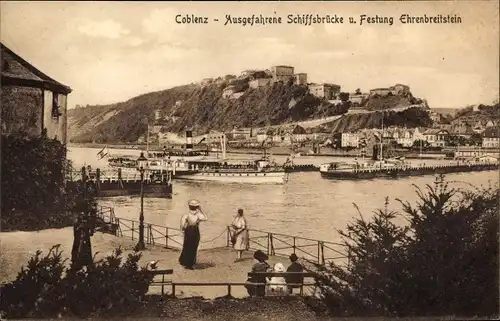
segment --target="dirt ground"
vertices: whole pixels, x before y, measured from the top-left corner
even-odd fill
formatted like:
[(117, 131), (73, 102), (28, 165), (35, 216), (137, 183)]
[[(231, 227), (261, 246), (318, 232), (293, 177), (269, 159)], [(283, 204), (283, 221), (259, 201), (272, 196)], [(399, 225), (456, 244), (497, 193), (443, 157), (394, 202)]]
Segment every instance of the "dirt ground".
[[(236, 253), (230, 249), (226, 248), (203, 250), (198, 251), (198, 260), (195, 270), (186, 270), (178, 264), (179, 251), (164, 248), (160, 246), (149, 246), (143, 253), (142, 263), (145, 264), (150, 261), (159, 261), (157, 269), (173, 269), (174, 273), (171, 277), (172, 282), (245, 282), (254, 262), (251, 252), (244, 252), (243, 260), (235, 263)], [(0, 233), (0, 283), (6, 283), (15, 279), (22, 266), (26, 264), (31, 256), (40, 248), (45, 255), (53, 245), (60, 244), (65, 258), (70, 258), (73, 239), (72, 227), (61, 229), (50, 229), (33, 232), (12, 232)], [(124, 250), (123, 258), (132, 251), (137, 241), (116, 237), (112, 235), (96, 232), (91, 240), (93, 252), (98, 259), (110, 254), (119, 246)], [(176, 286), (176, 297), (188, 297), (199, 296), (210, 299), (227, 295), (227, 287), (223, 286), (217, 287), (210, 287)], [(231, 288), (232, 296), (239, 298), (247, 296), (246, 290), (242, 285)], [(289, 265), (288, 259), (281, 257), (270, 257), (268, 263), (272, 265), (281, 261), (285, 266)], [(151, 288), (150, 293), (160, 293), (161, 287)], [(171, 288), (166, 286), (165, 291), (170, 292)]]

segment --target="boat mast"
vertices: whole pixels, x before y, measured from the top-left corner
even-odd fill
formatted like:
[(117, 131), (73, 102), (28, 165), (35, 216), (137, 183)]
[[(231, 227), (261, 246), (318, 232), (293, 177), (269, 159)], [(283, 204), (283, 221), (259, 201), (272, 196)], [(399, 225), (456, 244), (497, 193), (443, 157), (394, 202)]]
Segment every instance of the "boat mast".
[[(383, 157), (383, 148), (384, 130), (384, 114), (382, 111), (382, 126), (381, 124), (382, 130), (380, 146), (379, 156), (379, 160), (382, 161)], [(381, 165), (382, 168), (382, 163), (380, 163)]]
[(149, 138), (150, 140), (149, 136), (150, 132), (149, 134), (149, 122), (147, 119), (147, 139), (146, 137), (147, 142), (147, 146), (146, 155), (148, 155), (149, 158)]

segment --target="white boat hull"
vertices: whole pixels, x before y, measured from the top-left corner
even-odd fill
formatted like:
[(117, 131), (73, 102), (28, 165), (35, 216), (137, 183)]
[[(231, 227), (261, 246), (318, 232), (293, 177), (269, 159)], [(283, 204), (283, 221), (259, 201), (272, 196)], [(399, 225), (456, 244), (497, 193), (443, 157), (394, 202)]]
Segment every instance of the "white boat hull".
[(193, 173), (187, 174), (179, 173), (173, 178), (176, 179), (198, 181), (208, 181), (228, 183), (253, 184), (285, 184), (287, 179), (287, 174), (284, 172), (269, 172), (265, 173), (259, 172), (261, 173)]

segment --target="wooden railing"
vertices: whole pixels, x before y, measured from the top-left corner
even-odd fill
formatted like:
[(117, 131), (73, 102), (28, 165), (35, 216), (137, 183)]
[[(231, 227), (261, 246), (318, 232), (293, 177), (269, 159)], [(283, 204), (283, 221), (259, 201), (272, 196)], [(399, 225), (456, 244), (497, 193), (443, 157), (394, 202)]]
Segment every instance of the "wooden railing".
[[(145, 230), (144, 233), (144, 240), (146, 244), (155, 245), (160, 245), (166, 248), (172, 248), (177, 249), (182, 247), (182, 241), (183, 235), (180, 229), (165, 226), (157, 225), (145, 222), (144, 225)], [(101, 207), (98, 214), (103, 223), (114, 224), (116, 227), (116, 236), (125, 237), (136, 241), (139, 237), (139, 221), (116, 217), (112, 208), (106, 207)]]
[[(249, 229), (249, 250), (254, 251), (261, 250), (271, 256), (278, 256), (287, 257), (293, 253), (306, 260), (317, 264), (324, 265), (330, 262), (334, 262), (338, 264), (349, 264), (351, 256), (350, 251), (343, 244), (332, 242), (284, 234), (265, 231), (256, 229)], [(182, 248), (183, 240), (183, 234), (181, 229), (158, 225), (145, 222), (144, 240), (146, 244), (163, 246), (166, 248), (178, 249)], [(109, 207), (100, 207), (98, 215), (102, 222), (115, 225), (116, 236), (129, 238), (133, 240), (137, 240), (139, 236), (139, 222), (134, 220), (116, 217), (113, 209)], [(225, 247), (231, 247), (231, 228), (228, 226), (226, 230), (226, 238)]]
[[(249, 251), (261, 250), (269, 255), (276, 256), (282, 256), (286, 257), (294, 253), (298, 256), (321, 265), (324, 265), (330, 262), (342, 263), (340, 261), (349, 264), (351, 255), (349, 250), (344, 244), (284, 234), (265, 231), (254, 229), (249, 229)], [(231, 227), (227, 226), (227, 239), (226, 246), (231, 247)]]

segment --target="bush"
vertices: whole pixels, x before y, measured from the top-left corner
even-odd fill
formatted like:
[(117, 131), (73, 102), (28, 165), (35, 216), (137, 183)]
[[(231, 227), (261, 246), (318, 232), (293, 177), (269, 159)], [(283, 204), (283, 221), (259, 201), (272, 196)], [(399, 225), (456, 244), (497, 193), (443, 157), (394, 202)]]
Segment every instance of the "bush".
[(90, 212), (95, 213), (97, 208), (95, 190), (88, 189), (87, 202), (84, 202), (83, 186), (66, 186), (65, 172), (70, 172), (72, 168), (71, 164), (66, 158), (66, 147), (58, 141), (49, 139), (44, 134), (40, 137), (29, 139), (11, 136), (2, 136), (2, 144), (1, 167), (2, 171), (1, 184), (1, 210), (2, 214), (0, 220), (2, 231), (11, 230), (34, 230), (48, 228), (54, 228), (67, 226), (73, 223), (74, 212), (82, 212), (86, 203)]
[(146, 267), (139, 269), (138, 264), (142, 254), (136, 252), (128, 255), (126, 260), (122, 265), (122, 251), (118, 248), (109, 256), (102, 260), (96, 262), (90, 267), (76, 270), (71, 267), (65, 268), (62, 252), (56, 244), (45, 257), (41, 258), (41, 251), (37, 251), (36, 255), (30, 259), (25, 270), (24, 266), (14, 281), (3, 288), (0, 310), (4, 317), (13, 318), (36, 317), (50, 317), (73, 314), (80, 317), (99, 316), (123, 316), (129, 314), (142, 305), (152, 278)]
[[(435, 188), (427, 186), (427, 193), (417, 189), (419, 200), (416, 206), (400, 201), (403, 206), (403, 214), (386, 209), (378, 211), (368, 222), (362, 216), (347, 226), (347, 232), (340, 232), (353, 256), (348, 266), (330, 265), (318, 276), (321, 292), (322, 308), (335, 316), (385, 316), (450, 315), (491, 317), (497, 315), (499, 306), (498, 277), (498, 215), (499, 189), (490, 187), (467, 192), (447, 188), (446, 184), (442, 183)], [(409, 224), (401, 227), (393, 222), (396, 216), (403, 216)]]

